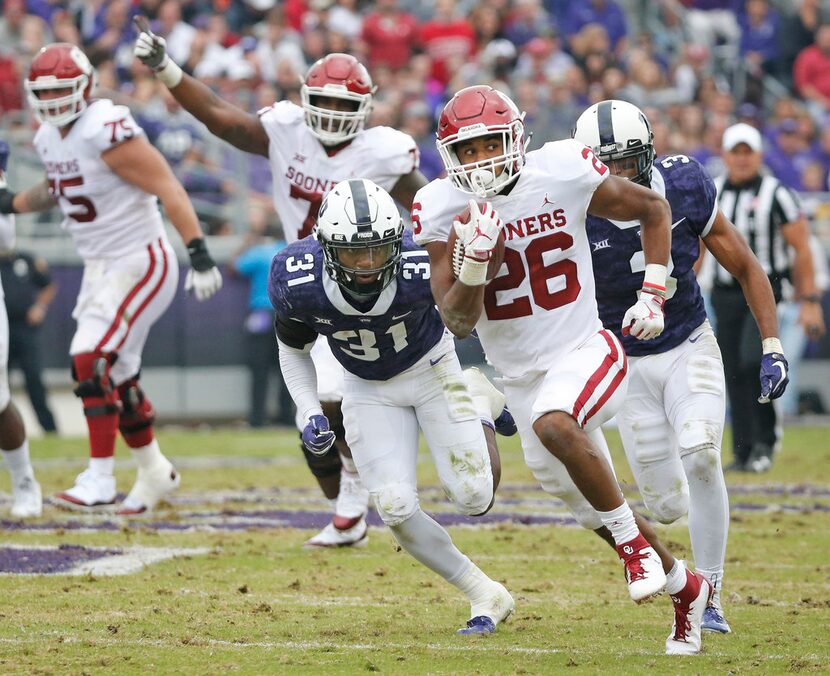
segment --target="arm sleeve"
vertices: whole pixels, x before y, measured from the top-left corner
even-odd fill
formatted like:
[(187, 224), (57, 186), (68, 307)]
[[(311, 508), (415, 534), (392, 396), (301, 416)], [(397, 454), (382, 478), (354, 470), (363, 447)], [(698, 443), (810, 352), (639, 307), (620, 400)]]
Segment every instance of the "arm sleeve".
[(310, 347), (303, 349), (297, 349), (278, 340), (280, 366), (284, 382), (297, 407), (298, 413), (302, 420), (307, 420), (313, 415), (322, 415), (323, 413), (317, 393), (317, 379), (315, 367), (310, 355)]
[(301, 321), (280, 316), (278, 307), (275, 322), (275, 330), (278, 340), (293, 348), (303, 350), (310, 349), (310, 345), (316, 341), (318, 333)]
[(95, 114), (84, 120), (83, 138), (100, 153), (117, 146), (126, 141), (139, 136), (145, 136), (145, 133), (135, 120), (127, 107), (122, 105), (115, 105), (107, 101), (102, 101), (91, 111)]

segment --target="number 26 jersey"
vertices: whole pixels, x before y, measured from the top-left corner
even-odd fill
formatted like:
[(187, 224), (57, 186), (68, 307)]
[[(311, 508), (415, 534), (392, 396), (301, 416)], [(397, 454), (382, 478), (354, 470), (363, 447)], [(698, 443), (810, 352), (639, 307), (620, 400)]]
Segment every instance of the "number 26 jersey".
[[(506, 245), (504, 263), (494, 279), (485, 287), (484, 308), (476, 329), (489, 361), (505, 376), (512, 378), (547, 370), (603, 328), (598, 315), (590, 250), (585, 227), (586, 211), (595, 190), (610, 174), (609, 169), (581, 144), (571, 139), (546, 143), (541, 149), (527, 153), (525, 166), (509, 192), (489, 199), (503, 222)], [(415, 197), (412, 215), (415, 240), (422, 246), (434, 241), (446, 241), (455, 216), (461, 213), (471, 196), (459, 190), (447, 179), (439, 179), (422, 188)]]

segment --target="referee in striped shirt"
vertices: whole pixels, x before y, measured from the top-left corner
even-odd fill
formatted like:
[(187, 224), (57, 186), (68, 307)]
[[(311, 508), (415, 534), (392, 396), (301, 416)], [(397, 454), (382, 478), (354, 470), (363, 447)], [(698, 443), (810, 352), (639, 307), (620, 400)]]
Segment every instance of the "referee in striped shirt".
[[(781, 300), (783, 279), (791, 279), (801, 305), (799, 321), (810, 338), (816, 339), (825, 333), (819, 294), (817, 290), (809, 241), (809, 227), (794, 193), (773, 176), (762, 171), (762, 140), (759, 131), (748, 124), (737, 124), (724, 131), (722, 146), (726, 174), (716, 180), (720, 209), (745, 237), (768, 276), (777, 302)], [(734, 462), (728, 469), (762, 472), (770, 468), (776, 440), (776, 412), (770, 403), (758, 403), (758, 366), (762, 350), (762, 341), (738, 282), (725, 268), (716, 264), (711, 298), (716, 320), (717, 337), (722, 353), (732, 420)], [(792, 267), (789, 253), (790, 247), (794, 254)]]

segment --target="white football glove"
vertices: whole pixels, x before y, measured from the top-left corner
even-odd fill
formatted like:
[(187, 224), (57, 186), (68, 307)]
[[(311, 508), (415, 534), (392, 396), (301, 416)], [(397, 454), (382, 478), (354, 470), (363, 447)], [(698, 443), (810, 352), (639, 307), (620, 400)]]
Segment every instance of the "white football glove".
[(661, 296), (641, 289), (638, 301), (625, 313), (622, 324), (622, 332), (624, 336), (630, 334), (640, 340), (650, 340), (657, 337), (664, 331), (664, 320), (663, 307), (665, 299)]
[(457, 274), (459, 281), (470, 286), (485, 284), (488, 264), (503, 228), (503, 223), (493, 207), (489, 202), (485, 204), (483, 212), (474, 200), (469, 201), (470, 218), (466, 224), (456, 220), (453, 224), (458, 240), (462, 244), (463, 258)]
[(185, 281), (185, 292), (193, 293), (198, 301), (206, 300), (215, 294), (222, 286), (222, 276), (218, 268), (208, 252), (206, 244), (202, 237), (192, 239), (186, 246), (190, 257), (191, 267), (187, 274)]
[(188, 270), (185, 281), (185, 291), (188, 293), (193, 293), (198, 301), (203, 301), (214, 295), (222, 286), (223, 281), (221, 273), (217, 267), (213, 267), (206, 271), (200, 272), (193, 269)]
[(143, 63), (154, 70), (159, 80), (169, 88), (175, 87), (181, 81), (182, 75), (181, 68), (173, 61), (169, 57), (166, 50), (166, 43), (165, 39), (153, 33), (146, 18), (142, 16), (135, 16), (134, 23), (139, 33), (134, 48), (134, 55)]

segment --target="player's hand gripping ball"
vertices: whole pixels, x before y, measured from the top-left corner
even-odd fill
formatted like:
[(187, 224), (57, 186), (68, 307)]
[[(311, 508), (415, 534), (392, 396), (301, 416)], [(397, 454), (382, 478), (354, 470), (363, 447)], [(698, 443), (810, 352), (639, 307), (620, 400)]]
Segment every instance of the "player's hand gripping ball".
[(447, 241), (447, 250), (455, 277), (459, 277), (465, 257), (478, 261), (488, 261), (486, 280), (490, 281), (495, 277), (502, 265), (505, 253), (505, 239), (502, 222), (490, 203), (476, 203), (472, 199), (469, 205), (456, 217)]

